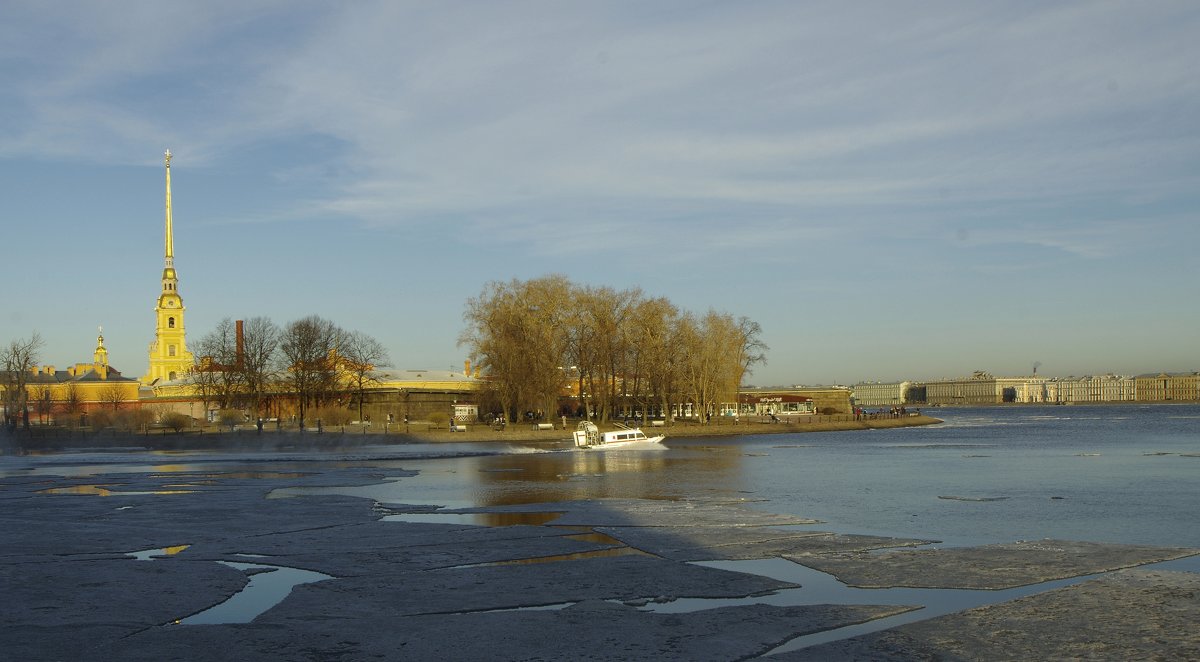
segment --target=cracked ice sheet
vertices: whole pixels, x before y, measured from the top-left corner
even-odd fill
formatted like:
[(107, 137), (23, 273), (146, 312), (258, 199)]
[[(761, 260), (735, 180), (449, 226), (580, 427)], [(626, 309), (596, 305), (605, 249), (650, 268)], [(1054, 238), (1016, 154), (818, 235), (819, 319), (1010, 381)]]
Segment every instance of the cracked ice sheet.
[(887, 661), (928, 660), (1032, 660), (1037, 659), (1180, 660), (1200, 658), (1200, 632), (1194, 625), (1200, 621), (1200, 576), (1195, 573), (1127, 569), (1097, 579), (1000, 604), (983, 607), (865, 635), (780, 654), (769, 659), (787, 662), (856, 659)]
[(376, 520), (370, 500), (347, 497), (325, 497), (318, 499), (265, 500), (255, 491), (237, 489), (219, 494), (146, 495), (115, 497), (36, 495), (0, 515), (0, 525), (6, 533), (0, 540), (0, 556), (43, 553), (74, 554), (118, 553), (138, 549), (217, 541), (233, 537), (282, 532)]
[(0, 657), (13, 660), (62, 659), (85, 659), (90, 648), (205, 609), (224, 600), (242, 588), (248, 582), (242, 572), (219, 564), (166, 558), (148, 562), (131, 560), (46, 560), (36, 563), (0, 563), (0, 584), (3, 588), (3, 597), (0, 601)]
[(191, 558), (228, 559), (235, 554), (258, 554), (268, 556), (265, 562), (327, 573), (343, 578), (372, 576), (377, 573), (413, 572), (462, 565), (505, 561), (594, 551), (614, 547), (616, 544), (601, 544), (570, 539), (573, 531), (550, 527), (518, 526), (498, 528), (439, 524), (415, 524), (400, 522), (370, 522), (334, 527), (324, 527), (292, 532), (230, 538), (193, 546), (187, 550)]
[(419, 571), (400, 564), (368, 576), (341, 578), (335, 581), (299, 586), (286, 601), (262, 617), (265, 622), (293, 623), (302, 614), (330, 612), (327, 618), (342, 619), (366, 618), (375, 613), (399, 615), (443, 614), (562, 604), (591, 600), (634, 600), (649, 597), (744, 597), (797, 586), (793, 583), (742, 573), (715, 569), (642, 556), (623, 556), (580, 559), (543, 563), (444, 569)]
[(846, 554), (823, 556), (784, 555), (788, 559), (833, 575), (846, 584), (861, 588), (879, 588), (902, 587), (929, 588), (1002, 589), (1114, 570), (1194, 555), (1200, 550), (1057, 540), (1023, 541), (975, 547), (901, 551), (872, 554)]
[(628, 527), (602, 527), (595, 529), (638, 549), (678, 561), (763, 559), (777, 556), (857, 551), (928, 544), (933, 541), (858, 535), (846, 535), (815, 531), (796, 531), (757, 527), (722, 528), (718, 527), (672, 527), (650, 528)]
[(589, 601), (558, 611), (523, 611), (399, 617), (384, 611), (355, 611), (351, 618), (327, 608), (318, 611), (292, 610), (290, 618), (248, 625), (158, 629), (116, 643), (104, 652), (115, 660), (131, 654), (148, 659), (196, 658), (198, 652), (210, 651), (211, 659), (530, 659), (617, 660), (642, 659), (702, 661), (740, 659), (760, 654), (797, 635), (865, 621), (905, 611), (907, 607), (883, 606), (825, 606), (779, 607), (763, 605), (715, 609), (687, 614), (653, 614), (611, 602)]
[(739, 501), (701, 499), (691, 500), (604, 499), (587, 500), (454, 510), (442, 512), (470, 513), (475, 512), (558, 512), (563, 514), (549, 524), (556, 526), (660, 527), (698, 527), (702, 526), (731, 527), (793, 525), (816, 524), (817, 520), (765, 512), (748, 508)]

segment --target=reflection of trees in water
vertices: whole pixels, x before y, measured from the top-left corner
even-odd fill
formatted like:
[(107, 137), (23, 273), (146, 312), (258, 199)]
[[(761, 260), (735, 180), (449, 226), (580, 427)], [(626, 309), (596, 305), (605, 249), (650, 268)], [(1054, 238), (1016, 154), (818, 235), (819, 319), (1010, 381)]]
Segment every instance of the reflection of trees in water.
[(742, 452), (710, 452), (679, 455), (666, 451), (579, 451), (573, 452), (499, 456), (482, 458), (476, 480), (476, 502), (479, 507), (608, 498), (649, 499), (673, 499), (702, 490), (720, 493), (744, 489), (741, 467)]
[(519, 525), (538, 526), (550, 523), (561, 515), (560, 513), (540, 512), (529, 513), (519, 512), (515, 513), (475, 513), (473, 519), (477, 519), (479, 524), (494, 527), (519, 526)]

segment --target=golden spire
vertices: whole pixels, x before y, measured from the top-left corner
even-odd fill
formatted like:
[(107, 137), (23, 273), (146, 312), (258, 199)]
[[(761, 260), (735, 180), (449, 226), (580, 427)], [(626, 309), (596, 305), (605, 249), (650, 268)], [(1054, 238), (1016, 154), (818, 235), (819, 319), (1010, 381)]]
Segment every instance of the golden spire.
[(173, 268), (173, 245), (171, 195), (170, 166), (171, 154), (169, 147), (165, 152), (164, 158), (165, 162), (166, 176), (165, 215), (165, 268)]
[[(94, 355), (94, 364), (98, 370), (107, 368), (108, 362), (107, 350), (104, 346), (104, 339), (102, 333), (102, 327), (99, 327), (99, 334), (97, 340), (97, 346)], [(108, 374), (104, 371), (101, 376), (106, 379)]]

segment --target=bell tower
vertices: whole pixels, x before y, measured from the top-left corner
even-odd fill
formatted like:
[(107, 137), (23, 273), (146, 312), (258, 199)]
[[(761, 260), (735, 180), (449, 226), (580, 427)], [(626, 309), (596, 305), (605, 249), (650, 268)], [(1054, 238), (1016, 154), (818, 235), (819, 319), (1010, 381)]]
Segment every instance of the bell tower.
[(164, 267), (161, 280), (161, 291), (155, 308), (156, 324), (155, 340), (149, 345), (149, 370), (141, 380), (143, 384), (150, 385), (160, 381), (171, 381), (184, 377), (193, 365), (193, 355), (186, 349), (184, 317), (185, 309), (178, 291), (178, 281), (173, 262), (173, 233), (170, 166), (172, 155), (168, 149), (164, 156), (166, 176)]
[(97, 341), (97, 346), (94, 353), (94, 359), (93, 368), (102, 380), (107, 380), (109, 368), (108, 359), (108, 352), (104, 345), (104, 339), (102, 333), (102, 328), (100, 326)]

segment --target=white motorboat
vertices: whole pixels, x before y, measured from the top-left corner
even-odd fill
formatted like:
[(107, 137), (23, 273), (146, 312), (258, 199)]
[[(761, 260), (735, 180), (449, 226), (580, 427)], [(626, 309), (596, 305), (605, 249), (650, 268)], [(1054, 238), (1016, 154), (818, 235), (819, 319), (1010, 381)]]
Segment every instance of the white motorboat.
[(581, 421), (572, 436), (576, 447), (588, 449), (663, 449), (661, 442), (665, 439), (665, 435), (648, 436), (638, 428), (630, 428), (622, 426), (619, 430), (600, 432), (596, 425), (589, 421)]

